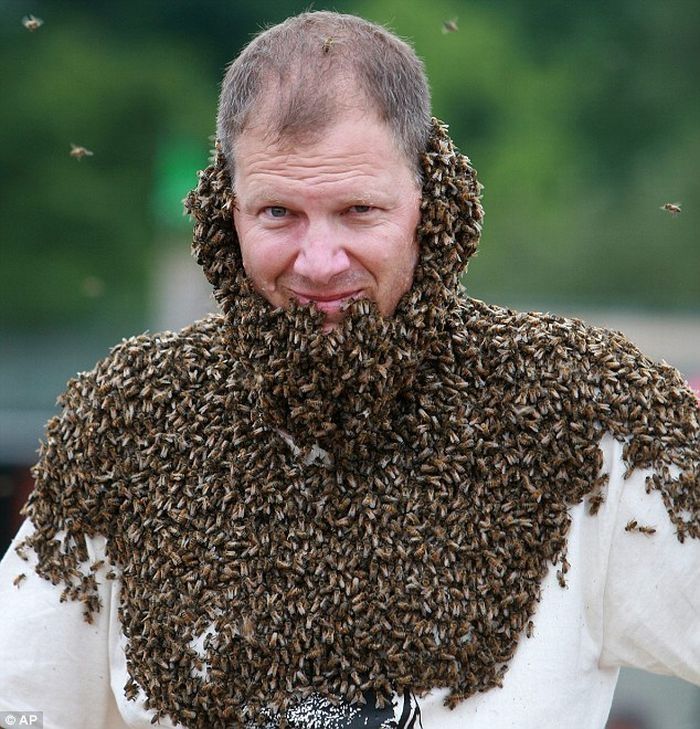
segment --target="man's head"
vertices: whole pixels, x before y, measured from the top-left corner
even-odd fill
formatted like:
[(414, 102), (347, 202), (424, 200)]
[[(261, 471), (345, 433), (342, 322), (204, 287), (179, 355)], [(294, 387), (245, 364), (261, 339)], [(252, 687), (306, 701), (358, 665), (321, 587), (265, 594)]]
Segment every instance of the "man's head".
[(223, 81), (218, 110), (217, 134), (232, 177), (235, 166), (234, 147), (239, 137), (252, 121), (265, 122), (270, 140), (305, 141), (314, 140), (350, 109), (372, 109), (381, 121), (387, 124), (408, 163), (420, 178), (419, 156), (424, 152), (431, 129), (430, 94), (423, 64), (409, 45), (382, 27), (355, 16), (323, 11), (300, 14), (266, 30), (253, 39), (230, 65)]
[(384, 29), (354, 16), (322, 12), (299, 15), (262, 33), (234, 60), (224, 80), (219, 108), (218, 135), (232, 177), (236, 200), (234, 218), (245, 270), (259, 292), (278, 308), (292, 301), (313, 302), (326, 316), (326, 329), (342, 320), (347, 302), (360, 297), (375, 301), (382, 316), (391, 316), (401, 296), (410, 288), (418, 255), (415, 233), (420, 211), (419, 157), (425, 150), (430, 129), (429, 93), (421, 62), (410, 47)]

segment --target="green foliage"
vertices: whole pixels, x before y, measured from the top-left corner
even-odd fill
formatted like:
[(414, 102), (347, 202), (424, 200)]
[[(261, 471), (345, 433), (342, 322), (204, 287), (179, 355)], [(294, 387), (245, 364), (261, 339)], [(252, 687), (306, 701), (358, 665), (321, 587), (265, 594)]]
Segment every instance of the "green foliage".
[[(94, 25), (74, 18), (65, 24), (46, 25), (30, 36), (22, 28), (4, 38), (0, 60), (9, 77), (0, 111), (0, 125), (7, 135), (0, 156), (3, 173), (0, 212), (5, 222), (0, 286), (3, 292), (3, 328), (33, 327), (110, 318), (136, 328), (142, 326), (146, 304), (150, 259), (158, 235), (152, 210), (157, 145), (170, 134), (184, 136), (200, 148), (198, 166), (206, 164), (216, 94), (215, 83), (203, 84), (205, 73), (195, 53), (170, 41), (151, 38), (135, 43), (96, 34)], [(83, 145), (95, 154), (79, 159), (70, 156), (71, 144)], [(195, 165), (190, 169), (190, 185), (195, 184)]]

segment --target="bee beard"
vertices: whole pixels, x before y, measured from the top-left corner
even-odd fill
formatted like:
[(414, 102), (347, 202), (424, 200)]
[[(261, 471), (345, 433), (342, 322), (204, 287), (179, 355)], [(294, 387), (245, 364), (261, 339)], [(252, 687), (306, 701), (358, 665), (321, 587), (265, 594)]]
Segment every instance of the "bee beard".
[(382, 318), (375, 303), (368, 300), (356, 300), (349, 305), (344, 319), (331, 331), (323, 332), (324, 315), (312, 306), (293, 303), (286, 309), (275, 308), (256, 292), (244, 274), (236, 276), (235, 295), (226, 297), (226, 314), (228, 319), (236, 382), (245, 388), (255, 418), (265, 427), (275, 429), (291, 437), (295, 446), (308, 454), (317, 446), (330, 453), (337, 463), (345, 458), (368, 458), (382, 435), (389, 437), (405, 403), (413, 397), (411, 393), (418, 368), (437, 333), (436, 329), (415, 326), (415, 310), (428, 308), (421, 305), (423, 292), (417, 287), (404, 296), (393, 316)]

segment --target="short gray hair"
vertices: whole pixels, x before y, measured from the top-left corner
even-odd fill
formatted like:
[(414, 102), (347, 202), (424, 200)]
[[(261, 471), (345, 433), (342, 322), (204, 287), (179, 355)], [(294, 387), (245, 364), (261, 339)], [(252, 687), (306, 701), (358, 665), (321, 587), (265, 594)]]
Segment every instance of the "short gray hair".
[[(273, 139), (313, 140), (335, 120), (342, 109), (365, 104), (391, 129), (398, 146), (412, 165), (420, 172), (420, 155), (425, 151), (431, 127), (430, 93), (423, 64), (411, 46), (383, 27), (352, 15), (320, 11), (301, 13), (263, 31), (250, 42), (230, 65), (222, 83), (217, 120), (217, 136), (233, 178), (235, 143), (251, 120), (251, 112), (260, 110), (261, 93), (272, 86), (275, 92), (273, 108), (269, 109), (265, 119)], [(365, 98), (347, 97), (358, 90)]]

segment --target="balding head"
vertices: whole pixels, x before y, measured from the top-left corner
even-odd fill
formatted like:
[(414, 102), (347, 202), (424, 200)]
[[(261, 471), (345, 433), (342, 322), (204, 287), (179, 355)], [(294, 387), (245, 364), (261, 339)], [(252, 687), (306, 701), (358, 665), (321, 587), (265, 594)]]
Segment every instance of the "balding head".
[(423, 64), (409, 45), (382, 27), (355, 16), (323, 11), (306, 13), (291, 18), (260, 33), (231, 64), (223, 81), (219, 104), (217, 134), (233, 178), (235, 144), (242, 132), (251, 125), (264, 125), (271, 141), (312, 142), (350, 108), (370, 110), (388, 126), (410, 165), (419, 171), (419, 155), (424, 151), (430, 128), (430, 97)]

